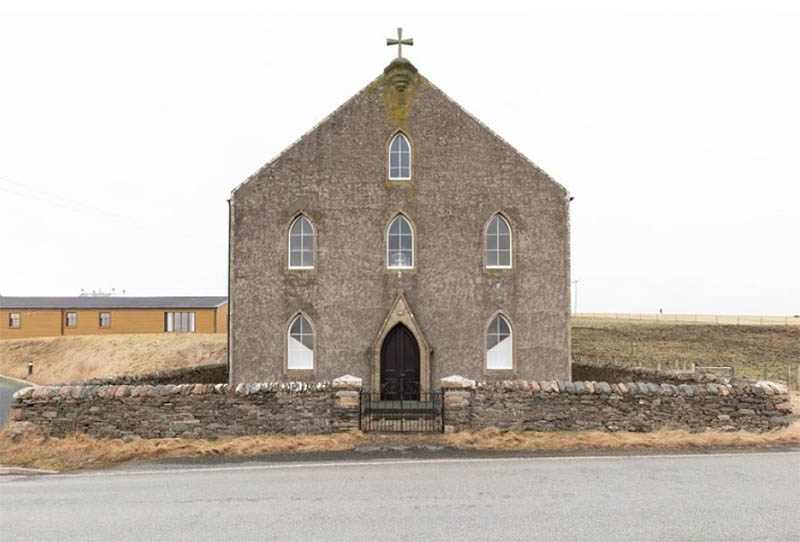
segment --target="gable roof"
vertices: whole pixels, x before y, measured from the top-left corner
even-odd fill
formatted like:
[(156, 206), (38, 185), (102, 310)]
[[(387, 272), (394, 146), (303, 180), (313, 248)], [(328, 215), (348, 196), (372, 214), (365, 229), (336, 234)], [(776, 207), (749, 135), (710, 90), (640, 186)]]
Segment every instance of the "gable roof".
[[(231, 190), (231, 197), (244, 185), (258, 177), (260, 173), (266, 169), (303, 140), (312, 134), (343, 109), (385, 76), (385, 71), (361, 89), (295, 140), (252, 174)], [(543, 175), (546, 180), (559, 187), (564, 193), (568, 193), (566, 187), (557, 181), (536, 164), (532, 160), (472, 114), (419, 72), (419, 77), (442, 95), (468, 117), (475, 122), (490, 134), (512, 150), (532, 167)], [(409, 66), (414, 66), (408, 61)]]
[(181, 296), (159, 297), (139, 297), (113, 296), (105, 297), (83, 296), (61, 297), (8, 297), (0, 296), (0, 309), (191, 309), (216, 308), (227, 302), (227, 297), (221, 296)]

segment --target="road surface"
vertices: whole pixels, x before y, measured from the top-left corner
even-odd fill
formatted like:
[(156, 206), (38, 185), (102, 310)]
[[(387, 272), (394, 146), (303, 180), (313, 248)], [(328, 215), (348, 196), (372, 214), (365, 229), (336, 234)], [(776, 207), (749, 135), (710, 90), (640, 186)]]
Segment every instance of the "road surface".
[(13, 393), (24, 386), (3, 378), (0, 375), (0, 429), (4, 426), (8, 416), (11, 406)]
[(240, 540), (443, 540), (654, 541), (800, 541), (800, 450), (753, 453), (580, 457), (460, 457), (433, 459), (391, 459), (363, 461), (218, 463), (211, 465), (154, 465), (125, 470), (30, 477), (0, 477), (0, 538), (8, 542), (22, 540)]

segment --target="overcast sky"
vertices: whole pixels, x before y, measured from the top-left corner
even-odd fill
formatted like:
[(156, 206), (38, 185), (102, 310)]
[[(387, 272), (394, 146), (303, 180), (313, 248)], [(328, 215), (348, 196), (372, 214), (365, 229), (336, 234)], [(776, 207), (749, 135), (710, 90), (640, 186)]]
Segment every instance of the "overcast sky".
[[(125, 289), (129, 295), (222, 295), (226, 294), (227, 200), (230, 190), (378, 75), (397, 52), (384, 44), (400, 24), (416, 45), (403, 50), (422, 73), (572, 192), (572, 277), (579, 280), (578, 312), (598, 311), (763, 314), (800, 314), (798, 207), (800, 196), (800, 5), (796, 2), (612, 2), (600, 8), (597, 2), (454, 3), (426, 13), (423, 2), (394, 2), (391, 12), (377, 12), (373, 2), (335, 2), (271, 11), (264, 3), (143, 1), (111, 10), (100, 2), (2, 2), (0, 14), (0, 295), (77, 295), (81, 289)], [(504, 12), (481, 12), (486, 4)]]

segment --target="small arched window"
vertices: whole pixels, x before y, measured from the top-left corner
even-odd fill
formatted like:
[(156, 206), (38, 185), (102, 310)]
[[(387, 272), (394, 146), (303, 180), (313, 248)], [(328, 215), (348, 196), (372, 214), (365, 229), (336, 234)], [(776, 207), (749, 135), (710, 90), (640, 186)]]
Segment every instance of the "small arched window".
[(509, 370), (513, 368), (512, 332), (509, 323), (502, 315), (498, 314), (491, 322), (487, 331), (486, 369), (491, 370)]
[(390, 224), (387, 233), (387, 267), (391, 269), (408, 269), (413, 268), (413, 254), (414, 248), (413, 231), (409, 223), (404, 216), (398, 215)]
[(390, 144), (389, 157), (389, 180), (409, 180), (411, 177), (411, 160), (410, 145), (408, 140), (404, 134), (400, 133), (395, 135)]
[(289, 233), (289, 269), (314, 269), (314, 232), (310, 221), (304, 216), (299, 216), (291, 225)]
[(313, 370), (314, 366), (314, 339), (312, 327), (308, 321), (302, 314), (298, 314), (292, 321), (289, 327), (288, 336), (287, 370)]
[(486, 268), (512, 268), (511, 259), (511, 230), (507, 221), (501, 215), (497, 214), (492, 217), (487, 227), (486, 234)]

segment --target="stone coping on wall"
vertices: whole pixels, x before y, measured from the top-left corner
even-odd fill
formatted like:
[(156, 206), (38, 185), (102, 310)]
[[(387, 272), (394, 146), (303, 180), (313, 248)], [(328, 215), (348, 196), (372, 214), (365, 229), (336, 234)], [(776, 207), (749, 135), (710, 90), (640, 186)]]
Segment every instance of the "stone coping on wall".
[(347, 390), (352, 388), (345, 386), (335, 386), (331, 381), (311, 382), (290, 381), (292, 382), (273, 382), (231, 385), (225, 384), (203, 384), (113, 385), (73, 385), (51, 386), (30, 386), (19, 390), (12, 395), (15, 400), (34, 399), (56, 399), (60, 398), (83, 399), (97, 398), (106, 399), (118, 399), (126, 397), (148, 397), (178, 395), (193, 395), (228, 394), (239, 396), (273, 393), (308, 393)]
[(485, 381), (478, 382), (455, 375), (441, 379), (441, 387), (446, 390), (456, 390), (519, 391), (527, 391), (533, 394), (543, 393), (588, 394), (637, 394), (648, 395), (689, 396), (709, 394), (726, 396), (731, 394), (738, 395), (762, 394), (769, 395), (785, 395), (789, 392), (783, 384), (767, 381), (760, 381), (756, 383), (734, 383), (730, 384), (714, 383), (687, 383), (678, 385), (666, 383), (658, 383), (635, 381), (613, 383), (590, 381), (574, 381), (552, 380), (547, 381), (523, 380)]
[[(675, 385), (666, 383), (627, 382), (613, 383), (590, 381), (570, 381), (556, 380), (544, 381), (512, 380), (480, 382), (457, 376), (441, 379), (441, 386), (445, 391), (466, 390), (479, 390), (509, 392), (527, 391), (533, 394), (545, 393), (554, 394), (627, 394), (684, 396), (691, 397), (697, 395), (786, 395), (788, 391), (784, 385), (767, 381), (729, 384), (713, 383)], [(299, 381), (240, 384), (233, 386), (226, 384), (88, 385), (32, 386), (21, 389), (14, 393), (13, 399), (92, 398), (112, 398), (181, 395), (228, 394), (243, 396), (261, 393), (309, 393), (347, 390), (356, 391), (361, 389), (361, 379), (347, 375), (332, 381), (306, 382)]]

